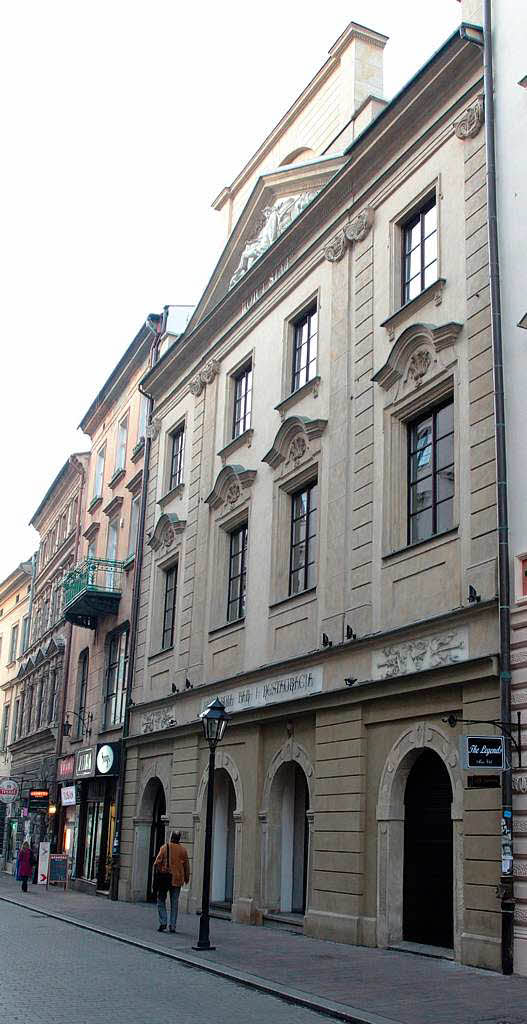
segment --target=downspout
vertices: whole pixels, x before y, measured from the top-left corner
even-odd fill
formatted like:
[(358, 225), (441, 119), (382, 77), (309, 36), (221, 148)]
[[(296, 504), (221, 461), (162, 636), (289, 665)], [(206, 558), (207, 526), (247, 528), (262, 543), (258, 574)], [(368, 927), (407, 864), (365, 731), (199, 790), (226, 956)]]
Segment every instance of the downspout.
[[(130, 636), (129, 656), (123, 728), (116, 799), (116, 821), (112, 855), (112, 868), (110, 892), (110, 898), (114, 901), (118, 900), (118, 894), (120, 871), (120, 848), (127, 753), (126, 741), (129, 734), (130, 715), (134, 674), (141, 577), (144, 545), (144, 537), (151, 442), (150, 431), (146, 429), (141, 499), (136, 548)], [(153, 366), (155, 359), (155, 352), (161, 329), (161, 320), (150, 350), (149, 369)], [(143, 390), (139, 384), (138, 391), (148, 399), (147, 425), (150, 425), (153, 407), (153, 398)]]
[[(485, 139), (486, 148), (488, 239), (494, 382), (494, 399), (496, 442), (498, 558), (498, 595), (499, 605), (501, 721), (510, 728), (511, 716), (510, 625), (510, 591), (508, 505), (502, 331), (496, 188), (495, 120), (494, 103), (492, 43), (492, 15), (491, 0), (483, 0)], [(512, 863), (502, 856), (502, 862), (499, 892), (501, 899), (502, 930), (501, 945), (502, 971), (507, 975), (513, 972), (514, 901)], [(512, 810), (512, 756), (510, 735), (504, 733), (505, 769), (502, 773), (502, 845), (508, 832), (512, 838), (513, 827)]]

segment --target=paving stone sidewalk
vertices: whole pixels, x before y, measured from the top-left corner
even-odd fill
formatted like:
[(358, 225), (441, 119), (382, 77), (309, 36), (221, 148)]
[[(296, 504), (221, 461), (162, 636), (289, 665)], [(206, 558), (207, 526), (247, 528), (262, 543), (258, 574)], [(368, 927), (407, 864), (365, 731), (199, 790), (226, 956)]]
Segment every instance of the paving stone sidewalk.
[[(220, 965), (228, 972), (241, 971), (282, 987), (297, 990), (369, 1015), (377, 1015), (399, 1024), (527, 1024), (527, 979), (514, 976), (507, 978), (491, 972), (460, 966), (448, 960), (438, 960), (390, 950), (376, 950), (311, 939), (287, 930), (246, 926), (219, 919), (211, 919), (211, 940), (217, 947), (214, 952), (196, 952), (192, 948), (197, 939), (199, 920), (196, 916), (179, 913), (177, 934), (158, 933), (156, 907), (145, 903), (130, 904), (56, 888), (52, 889), (31, 885), (26, 897), (11, 876), (1, 874), (0, 879), (0, 896), (41, 911), (48, 912), (161, 949)], [(0, 900), (0, 941), (7, 939), (2, 934), (2, 917)]]

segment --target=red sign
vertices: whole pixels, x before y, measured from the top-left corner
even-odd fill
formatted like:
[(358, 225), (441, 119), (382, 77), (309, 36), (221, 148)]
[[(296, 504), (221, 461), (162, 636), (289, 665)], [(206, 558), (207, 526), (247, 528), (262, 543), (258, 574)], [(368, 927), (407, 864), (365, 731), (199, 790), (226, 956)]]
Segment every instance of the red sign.
[(58, 779), (73, 779), (75, 763), (75, 755), (70, 755), (64, 758), (63, 758), (58, 761), (57, 774)]

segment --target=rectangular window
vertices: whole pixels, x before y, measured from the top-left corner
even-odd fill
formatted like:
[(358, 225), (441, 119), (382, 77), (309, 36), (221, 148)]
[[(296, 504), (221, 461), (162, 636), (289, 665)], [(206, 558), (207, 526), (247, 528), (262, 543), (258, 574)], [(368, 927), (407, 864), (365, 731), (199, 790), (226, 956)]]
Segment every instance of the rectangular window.
[(139, 417), (137, 438), (138, 442), (145, 437), (148, 411), (148, 397), (142, 393), (139, 413)]
[(86, 556), (88, 560), (93, 560), (96, 556), (96, 542), (94, 539), (88, 546), (87, 552), (87, 556)]
[(128, 556), (130, 558), (135, 554), (137, 546), (137, 542), (141, 496), (137, 495), (132, 500), (131, 506), (130, 525)]
[(36, 702), (36, 717), (35, 728), (39, 729), (43, 723), (43, 700), (46, 681), (44, 676), (37, 685)]
[(290, 561), (290, 578), (289, 593), (292, 595), (315, 586), (316, 582), (317, 547), (317, 526), (318, 484), (314, 482), (291, 496), (291, 538)]
[(9, 662), (15, 662), (17, 654), (18, 641), (19, 625), (17, 624), (12, 627), (11, 634), (10, 649)]
[[(106, 559), (111, 562), (115, 562), (117, 558), (118, 541), (119, 519), (116, 517), (109, 522), (107, 540)], [(116, 584), (116, 575), (113, 569), (109, 568), (106, 574), (106, 586), (108, 590), (112, 590)]]
[(438, 272), (437, 219), (437, 209), (435, 195), (425, 203), (403, 226), (403, 264), (402, 303), (404, 304), (416, 297), (426, 288), (437, 280)]
[(316, 305), (293, 324), (294, 333), (293, 338), (293, 358), (292, 391), (294, 392), (316, 376), (317, 370), (317, 335), (318, 315)]
[(51, 670), (50, 675), (48, 703), (48, 725), (56, 721), (57, 705), (57, 670)]
[(251, 424), (252, 394), (252, 364), (250, 363), (243, 368), (234, 378), (234, 400), (233, 427), (232, 438), (236, 438), (250, 428)]
[(9, 726), (9, 722), (10, 704), (5, 704), (3, 710), (2, 721), (2, 725), (0, 737), (0, 750), (5, 750), (7, 746)]
[(22, 653), (24, 653), (29, 645), (29, 624), (30, 622), (29, 615), (25, 615), (22, 621)]
[(170, 648), (173, 644), (176, 590), (177, 582), (177, 564), (165, 572), (164, 610), (163, 615), (162, 649)]
[(172, 444), (170, 469), (169, 490), (171, 490), (183, 482), (183, 463), (184, 441), (184, 428), (182, 425), (171, 437)]
[(84, 722), (86, 710), (89, 657), (89, 652), (86, 650), (80, 654), (78, 664), (76, 706), (77, 716), (75, 720), (75, 733), (77, 738), (82, 738), (84, 734)]
[(31, 685), (27, 687), (26, 705), (27, 721), (27, 727), (26, 732), (29, 733), (33, 731), (32, 725), (33, 709), (34, 687)]
[(247, 547), (248, 528), (246, 524), (230, 534), (229, 578), (228, 591), (228, 598), (227, 621), (232, 621), (245, 616), (246, 602)]
[(453, 528), (453, 505), (455, 480), (454, 461), (454, 406), (451, 400), (410, 424), (408, 430), (408, 543), (416, 542)]
[(116, 472), (125, 468), (126, 458), (127, 437), (128, 425), (128, 417), (126, 416), (119, 424), (118, 429), (117, 446), (115, 470)]
[(96, 498), (102, 495), (103, 480), (104, 476), (105, 454), (105, 447), (103, 446), (98, 452), (96, 458), (95, 476), (93, 497)]
[(21, 719), (20, 712), (20, 697), (15, 700), (14, 717), (12, 729), (12, 736), (13, 742), (17, 740), (19, 736)]
[(104, 724), (105, 728), (121, 724), (124, 718), (124, 710), (126, 687), (126, 681), (128, 661), (128, 628), (112, 636), (109, 641), (108, 648), (108, 660), (106, 674)]

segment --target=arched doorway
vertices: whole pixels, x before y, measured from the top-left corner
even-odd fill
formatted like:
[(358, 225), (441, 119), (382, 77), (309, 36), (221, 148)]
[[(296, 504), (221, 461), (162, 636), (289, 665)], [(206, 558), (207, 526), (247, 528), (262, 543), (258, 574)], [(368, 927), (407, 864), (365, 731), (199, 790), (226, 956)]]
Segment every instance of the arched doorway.
[(448, 772), (441, 758), (430, 749), (423, 751), (415, 761), (408, 775), (405, 790), (403, 900), (403, 940), (449, 948), (453, 946), (454, 931), (453, 924), (453, 857), (452, 788)]
[(154, 896), (152, 891), (153, 871), (153, 861), (166, 839), (166, 800), (164, 788), (159, 778), (152, 778), (147, 785), (143, 799), (143, 805), (151, 806), (151, 815), (147, 886), (146, 897), (147, 901), (154, 901)]
[(270, 867), (272, 873), (271, 890), (274, 894), (274, 902), (280, 912), (304, 914), (306, 907), (308, 853), (308, 842), (309, 834), (306, 815), (309, 807), (309, 791), (305, 774), (298, 762), (288, 761), (280, 766), (274, 778), (271, 790), (271, 827), (274, 838)]
[(214, 789), (214, 813), (211, 902), (218, 907), (230, 910), (232, 906), (234, 889), (235, 847), (235, 826), (234, 813), (236, 809), (236, 797), (233, 782), (228, 772), (224, 768), (215, 770)]

